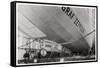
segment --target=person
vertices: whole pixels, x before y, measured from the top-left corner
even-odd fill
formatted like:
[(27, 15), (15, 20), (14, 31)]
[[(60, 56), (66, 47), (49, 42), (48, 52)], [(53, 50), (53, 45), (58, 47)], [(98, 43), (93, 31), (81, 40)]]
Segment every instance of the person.
[(26, 63), (28, 63), (30, 55), (29, 56), (29, 52), (26, 48), (26, 52), (23, 56), (25, 64)]

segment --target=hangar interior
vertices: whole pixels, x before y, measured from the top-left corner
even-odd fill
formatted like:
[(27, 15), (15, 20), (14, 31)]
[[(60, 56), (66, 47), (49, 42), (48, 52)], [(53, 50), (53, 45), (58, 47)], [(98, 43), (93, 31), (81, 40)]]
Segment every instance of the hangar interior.
[[(21, 63), (21, 60), (28, 56), (24, 56), (25, 53), (29, 52), (29, 58), (25, 58), (29, 60), (25, 63), (47, 62), (51, 62), (62, 61), (63, 56), (64, 57), (64, 61), (74, 60), (73, 58), (77, 57), (83, 59), (84, 59), (84, 55), (86, 57), (91, 54), (90, 53), (92, 50), (92, 56), (95, 55), (95, 32), (96, 28), (95, 25), (96, 19), (95, 15), (96, 13), (96, 9), (91, 7), (82, 7), (68, 6), (62, 7), (64, 6), (60, 6), (52, 5), (54, 6), (48, 5), (38, 5), (24, 4), (18, 3), (16, 7), (16, 29), (17, 32), (16, 37), (17, 41), (16, 48), (16, 57), (17, 63)], [(51, 59), (47, 61), (46, 61), (47, 59)], [(87, 58), (90, 59), (90, 58), (91, 57)], [(78, 60), (80, 59), (75, 59)], [(68, 9), (68, 13), (67, 11)], [(37, 54), (38, 52), (38, 56)], [(41, 58), (41, 62), (40, 60)], [(42, 57), (39, 57), (40, 56)]]

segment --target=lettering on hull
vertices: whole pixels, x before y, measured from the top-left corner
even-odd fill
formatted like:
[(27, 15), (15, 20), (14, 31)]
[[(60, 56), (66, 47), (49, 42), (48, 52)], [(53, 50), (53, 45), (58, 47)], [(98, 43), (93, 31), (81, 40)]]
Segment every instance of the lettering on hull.
[(84, 33), (85, 29), (83, 27), (81, 23), (75, 14), (71, 9), (70, 7), (63, 7), (61, 8), (64, 13), (72, 20), (73, 18), (73, 23), (77, 26), (82, 33)]

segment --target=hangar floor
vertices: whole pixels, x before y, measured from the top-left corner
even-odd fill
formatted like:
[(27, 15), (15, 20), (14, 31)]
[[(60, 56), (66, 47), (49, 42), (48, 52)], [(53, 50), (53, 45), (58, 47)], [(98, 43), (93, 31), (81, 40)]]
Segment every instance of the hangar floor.
[(91, 56), (76, 56), (68, 57), (54, 58), (43, 58), (39, 59), (27, 60), (27, 61), (23, 59), (22, 60), (18, 60), (18, 64), (23, 64), (36, 63), (40, 63), (53, 62), (69, 62), (74, 61), (72, 62), (77, 61), (75, 62), (81, 61), (94, 60), (95, 60), (95, 56), (93, 55)]

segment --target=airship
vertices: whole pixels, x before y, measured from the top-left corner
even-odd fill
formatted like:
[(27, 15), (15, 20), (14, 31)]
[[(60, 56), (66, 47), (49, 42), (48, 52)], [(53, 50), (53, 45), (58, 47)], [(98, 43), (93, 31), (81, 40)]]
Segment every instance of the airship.
[(96, 26), (96, 9), (92, 7), (86, 7), (72, 6), (52, 5), (48, 5), (32, 4), (25, 4), (23, 5), (19, 3), (18, 4), (16, 7), (17, 11), (16, 14), (16, 27), (18, 28), (17, 31), (17, 47), (18, 47), (24, 44), (27, 40), (31, 39), (35, 39), (39, 38), (40, 39), (44, 39), (51, 40), (61, 45), (61, 46), (70, 50), (72, 54), (78, 54), (84, 56), (88, 55), (91, 50), (91, 48), (95, 46), (96, 29), (95, 24)]

